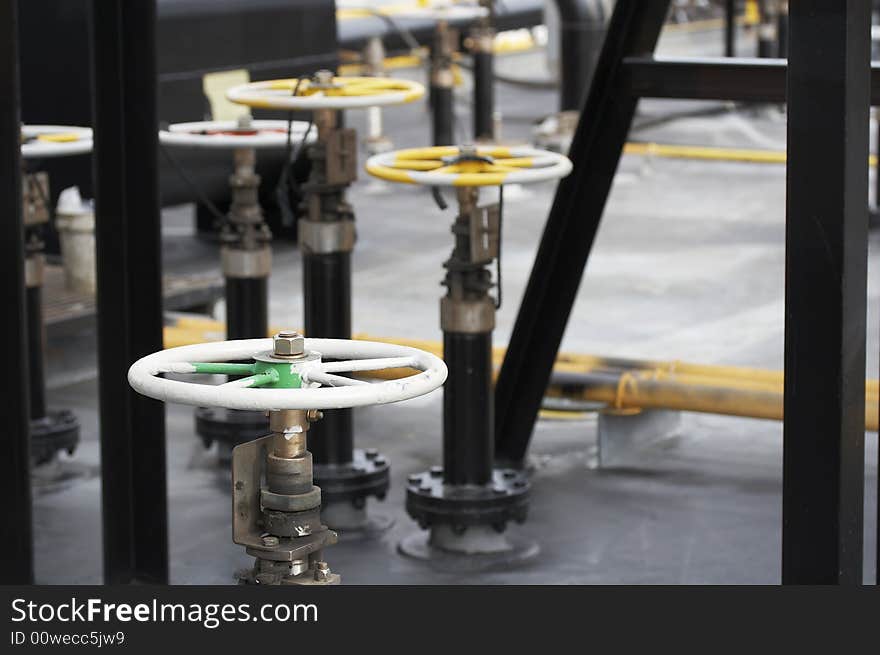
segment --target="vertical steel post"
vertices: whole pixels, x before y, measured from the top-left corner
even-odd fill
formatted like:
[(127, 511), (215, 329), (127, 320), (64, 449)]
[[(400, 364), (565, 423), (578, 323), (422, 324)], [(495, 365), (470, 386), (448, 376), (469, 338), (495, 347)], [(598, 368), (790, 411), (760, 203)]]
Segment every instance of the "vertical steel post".
[(0, 584), (33, 584), (33, 564), (29, 432), (29, 410), (26, 314), (20, 142), (20, 109), (17, 0), (0, 0), (0, 98), (0, 150), (4, 154), (0, 159), (0, 216), (0, 281), (5, 289), (3, 294), (5, 311), (0, 342), (3, 349), (3, 359), (9, 369), (0, 418), (3, 428), (0, 438), (6, 463), (4, 474), (0, 476), (0, 495), (4, 500), (4, 516), (0, 524)]
[(127, 369), (134, 360), (162, 348), (162, 307), (160, 209), (158, 190), (155, 36), (156, 22), (156, 0), (101, 0), (93, 3), (92, 20), (94, 83), (96, 218), (99, 384), (104, 562), (106, 583), (168, 582), (168, 542), (164, 404), (132, 392), (127, 383)]
[(589, 254), (599, 226), (605, 204), (630, 127), (637, 103), (626, 82), (623, 57), (653, 53), (669, 7), (669, 0), (617, 0), (583, 113), (588, 119), (579, 122), (570, 151), (574, 172), (560, 182), (544, 231), (496, 386), (496, 453), (501, 460), (516, 464), (523, 459)]
[(861, 584), (863, 563), (864, 425), (867, 244), (867, 172), (864, 164), (868, 156), (870, 4), (861, 0), (799, 0), (791, 3), (788, 80), (788, 155), (787, 178), (785, 369), (783, 485), (782, 580), (786, 584)]

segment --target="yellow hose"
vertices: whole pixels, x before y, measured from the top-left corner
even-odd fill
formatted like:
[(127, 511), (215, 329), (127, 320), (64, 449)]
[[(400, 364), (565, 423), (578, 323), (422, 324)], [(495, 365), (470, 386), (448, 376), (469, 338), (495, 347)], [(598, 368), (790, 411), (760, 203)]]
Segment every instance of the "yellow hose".
[[(640, 359), (605, 357), (587, 354), (560, 353), (554, 367), (555, 373), (594, 374), (602, 376), (597, 383), (592, 380), (576, 392), (576, 398), (606, 404), (610, 407), (623, 410), (659, 408), (778, 420), (783, 420), (784, 372), (753, 368)], [(179, 317), (172, 326), (165, 326), (165, 348), (223, 339), (226, 331), (222, 323), (193, 317)], [(442, 343), (433, 340), (390, 338), (361, 333), (353, 335), (354, 339), (403, 345), (427, 351), (442, 357)], [(868, 379), (866, 383), (866, 430), (878, 430), (878, 409), (880, 405), (880, 381)], [(415, 374), (413, 369), (388, 369), (370, 373), (374, 378), (395, 379)], [(496, 375), (505, 355), (505, 348), (496, 346), (493, 350), (493, 363)], [(570, 397), (551, 385), (548, 394)]]
[[(664, 158), (670, 158), (715, 161), (731, 161), (751, 163), (776, 164), (786, 164), (786, 151), (781, 151), (720, 147), (715, 147), (637, 142), (630, 142), (625, 145), (623, 153), (640, 156), (652, 156)], [(869, 166), (877, 167), (877, 155), (869, 155)]]
[[(686, 383), (673, 378), (665, 379), (656, 379), (644, 373), (623, 372), (616, 381), (592, 384), (583, 390), (580, 397), (585, 400), (605, 403), (616, 409), (666, 409), (776, 420), (782, 420), (784, 416), (784, 396), (782, 391), (735, 388), (714, 385), (710, 383)], [(878, 403), (875, 396), (872, 403), (866, 399), (865, 414), (866, 431), (878, 431)]]

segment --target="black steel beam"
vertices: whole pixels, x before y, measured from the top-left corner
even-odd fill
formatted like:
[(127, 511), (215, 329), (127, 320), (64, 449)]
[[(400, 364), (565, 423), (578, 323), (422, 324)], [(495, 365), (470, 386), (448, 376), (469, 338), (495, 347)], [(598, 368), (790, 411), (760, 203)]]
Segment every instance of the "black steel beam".
[(631, 124), (637, 101), (630, 91), (623, 61), (625, 57), (653, 53), (668, 10), (669, 0), (617, 0), (583, 112), (588, 119), (579, 122), (570, 151), (574, 166), (572, 174), (560, 182), (544, 231), (496, 386), (496, 453), (500, 459), (510, 463), (520, 463), (525, 455), (533, 428), (589, 254), (600, 223), (606, 201)]
[(6, 386), (0, 412), (0, 442), (5, 462), (4, 472), (0, 477), (0, 493), (4, 506), (0, 532), (0, 584), (32, 584), (33, 568), (29, 429), (29, 408), (23, 224), (20, 141), (21, 137), (20, 122), (17, 0), (0, 0), (0, 129), (0, 268), (0, 282), (3, 286), (4, 318), (0, 323), (0, 345), (8, 371)]
[[(723, 58), (677, 58), (644, 55), (625, 58), (625, 78), (634, 96), (641, 97), (706, 100), (725, 100), (747, 102), (763, 102), (784, 103), (786, 99), (786, 83), (787, 65), (784, 59)], [(871, 66), (871, 105), (880, 105), (880, 61)]]
[(798, 0), (790, 4), (786, 253), (785, 375), (783, 485), (782, 580), (785, 584), (862, 584), (863, 566), (864, 423), (866, 307), (868, 174), (865, 165), (868, 156), (869, 120), (870, 3), (860, 0)]
[(160, 208), (158, 191), (155, 34), (156, 0), (100, 0), (93, 3), (92, 19), (94, 95), (98, 333), (98, 349), (104, 560), (104, 575), (107, 583), (168, 582), (168, 544), (164, 405), (134, 393), (127, 384), (127, 368), (138, 358), (162, 348), (162, 314)]

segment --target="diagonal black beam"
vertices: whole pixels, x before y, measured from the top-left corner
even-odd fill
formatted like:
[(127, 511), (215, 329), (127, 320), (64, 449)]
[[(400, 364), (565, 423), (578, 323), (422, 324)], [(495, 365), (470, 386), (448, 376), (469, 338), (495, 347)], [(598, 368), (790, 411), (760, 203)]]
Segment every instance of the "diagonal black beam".
[[(785, 59), (713, 58), (679, 58), (644, 56), (626, 57), (624, 63), (625, 77), (634, 96), (641, 97), (703, 100), (725, 100), (745, 102), (763, 102), (784, 103), (786, 99), (786, 85), (787, 65)], [(871, 104), (880, 106), (880, 61), (871, 67)]]
[(583, 113), (586, 119), (579, 122), (570, 151), (574, 167), (572, 174), (560, 182), (545, 228), (496, 386), (496, 451), (499, 459), (516, 464), (523, 459), (589, 254), (599, 226), (605, 204), (638, 101), (631, 93), (625, 76), (624, 57), (652, 54), (668, 11), (669, 0), (617, 0)]
[(168, 579), (168, 544), (164, 406), (160, 403), (134, 393), (127, 384), (127, 369), (134, 360), (162, 348), (162, 314), (160, 208), (158, 190), (155, 38), (156, 0), (94, 0), (92, 8), (94, 87), (96, 215), (99, 386), (104, 556), (104, 575), (107, 583), (165, 583)]
[(0, 282), (3, 286), (4, 317), (0, 324), (0, 344), (3, 360), (7, 368), (5, 393), (0, 408), (0, 448), (3, 454), (4, 470), (0, 478), (0, 496), (3, 500), (3, 518), (0, 524), (0, 584), (31, 584), (33, 579), (32, 528), (29, 439), (29, 413), (27, 347), (20, 145), (21, 141), (20, 118), (17, 0), (0, 0), (0, 154)]
[(866, 325), (867, 222), (869, 106), (870, 3), (860, 0), (800, 0), (790, 3), (786, 257), (785, 369), (783, 484), (782, 578), (784, 584), (862, 584), (863, 552), (865, 343)]

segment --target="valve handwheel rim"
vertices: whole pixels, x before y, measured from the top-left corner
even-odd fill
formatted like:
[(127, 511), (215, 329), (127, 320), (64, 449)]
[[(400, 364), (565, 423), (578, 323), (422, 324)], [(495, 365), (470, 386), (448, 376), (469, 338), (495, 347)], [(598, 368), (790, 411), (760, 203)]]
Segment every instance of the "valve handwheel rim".
[(23, 125), (21, 129), (22, 142), (21, 147), (22, 158), (29, 159), (50, 158), (77, 155), (90, 153), (93, 148), (93, 134), (91, 128), (76, 126), (50, 125)]
[(373, 176), (394, 182), (437, 187), (465, 187), (498, 186), (508, 184), (523, 184), (560, 179), (572, 172), (572, 163), (565, 155), (530, 147), (473, 146), (438, 146), (433, 147), (401, 150), (377, 154), (368, 159), (365, 166), (366, 171)]
[[(447, 367), (439, 357), (414, 348), (384, 343), (338, 339), (304, 339), (304, 356), (287, 359), (273, 356), (273, 338), (229, 341), (182, 346), (157, 352), (136, 361), (129, 370), (128, 380), (133, 389), (142, 394), (165, 402), (255, 411), (339, 409), (391, 403), (415, 398), (441, 387), (447, 378)], [(250, 377), (215, 386), (161, 378), (164, 373), (192, 374), (197, 373), (254, 374)], [(421, 372), (407, 377), (375, 383), (342, 377), (336, 373), (388, 369), (411, 368)], [(272, 384), (270, 372), (276, 369), (276, 365), (289, 365), (291, 374), (301, 380), (302, 388), (265, 388), (246, 386), (252, 384)], [(243, 369), (249, 364), (226, 364), (247, 359), (255, 360), (254, 371)], [(321, 356), (341, 361), (321, 362)], [(260, 362), (269, 364), (259, 372)], [(341, 386), (318, 386), (324, 384)]]
[[(161, 130), (159, 134), (160, 140), (163, 144), (184, 147), (192, 147), (225, 149), (244, 148), (284, 148), (288, 141), (288, 120), (253, 120), (245, 127), (235, 120), (220, 121), (213, 120), (178, 123), (170, 125), (167, 130)], [(291, 122), (290, 141), (295, 144), (300, 143), (306, 136), (308, 129), (308, 122), (302, 121)], [(308, 141), (314, 141), (315, 136), (311, 135)]]
[[(341, 110), (410, 103), (424, 96), (426, 88), (418, 82), (396, 78), (353, 76), (333, 76), (327, 86), (318, 84), (314, 79), (304, 78), (279, 79), (254, 82), (233, 87), (227, 90), (227, 98), (233, 102), (255, 108), (289, 110)], [(292, 95), (295, 90), (298, 95)]]
[(389, 16), (400, 19), (421, 19), (444, 20), (451, 22), (473, 20), (489, 16), (489, 9), (476, 3), (454, 2), (445, 0), (438, 2), (423, 3), (423, 6), (399, 6), (377, 7), (373, 4), (365, 2), (337, 2), (337, 9), (352, 12), (364, 11), (369, 15)]

